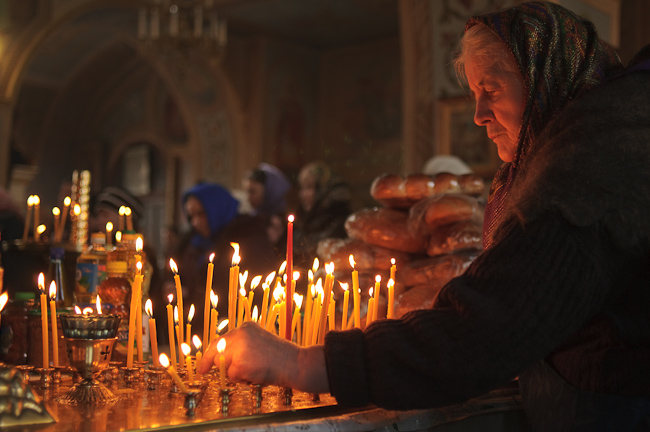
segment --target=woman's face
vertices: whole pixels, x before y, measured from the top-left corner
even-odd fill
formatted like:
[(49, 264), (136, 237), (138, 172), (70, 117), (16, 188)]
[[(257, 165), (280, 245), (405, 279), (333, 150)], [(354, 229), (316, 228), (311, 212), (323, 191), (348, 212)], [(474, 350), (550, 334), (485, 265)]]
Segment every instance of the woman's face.
[(209, 238), (211, 234), (208, 219), (202, 204), (195, 196), (189, 196), (185, 202), (185, 211), (189, 220), (193, 230), (204, 238)]
[(305, 176), (300, 179), (299, 199), (304, 210), (308, 212), (312, 209), (314, 204), (316, 193), (316, 183), (314, 179), (310, 176)]
[[(504, 72), (503, 66), (495, 65), (485, 67), (479, 64), (470, 55), (465, 64), (465, 71), (470, 89), (476, 101), (476, 107), (474, 119), (475, 123), (480, 126), (486, 126), (488, 136), (497, 145), (499, 157), (505, 162), (511, 162), (515, 155), (524, 106), (524, 83), (519, 73), (513, 72)], [(507, 70), (517, 70), (514, 59), (507, 57), (504, 61), (513, 63)]]
[(244, 182), (244, 188), (246, 191), (248, 198), (250, 204), (253, 209), (257, 209), (261, 208), (264, 202), (264, 198), (265, 188), (263, 184), (256, 181), (247, 178)]

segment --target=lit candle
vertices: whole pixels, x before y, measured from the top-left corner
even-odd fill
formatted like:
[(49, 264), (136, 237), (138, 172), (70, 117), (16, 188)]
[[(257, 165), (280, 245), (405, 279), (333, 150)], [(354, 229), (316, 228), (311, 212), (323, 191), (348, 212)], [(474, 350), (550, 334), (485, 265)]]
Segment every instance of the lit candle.
[(106, 245), (111, 245), (112, 243), (112, 232), (114, 227), (112, 221), (111, 223), (110, 221), (106, 223)]
[(50, 307), (52, 330), (52, 336), (53, 358), (53, 367), (59, 367), (58, 336), (56, 306), (55, 302), (56, 298), (56, 285), (55, 281), (52, 281), (49, 288), (50, 303)]
[(396, 262), (395, 258), (391, 258), (390, 277), (388, 277), (394, 281), (395, 281), (396, 267)]
[(176, 360), (175, 340), (174, 329), (174, 321), (172, 301), (173, 301), (173, 294), (169, 294), (168, 297), (169, 303), (166, 308), (167, 312), (168, 328), (168, 332), (170, 351), (171, 360), (174, 367), (177, 365)]
[(199, 371), (199, 367), (201, 363), (202, 359), (202, 355), (201, 348), (202, 344), (201, 341), (197, 335), (192, 336), (192, 342), (195, 347), (197, 351), (196, 356), (196, 380), (201, 380), (202, 376), (202, 375)]
[(185, 357), (186, 367), (186, 368), (188, 372), (188, 380), (191, 384), (194, 380), (194, 376), (193, 365), (191, 357), (191, 348), (189, 344), (185, 343), (184, 342), (181, 346), (182, 352)]
[(31, 220), (33, 209), (33, 204), (34, 206), (33, 199), (34, 201), (33, 195), (30, 195), (27, 200), (27, 211), (25, 219), (24, 230), (23, 232), (22, 243), (24, 243), (27, 241), (28, 237), (29, 228)]
[(245, 303), (247, 303), (246, 296), (245, 283), (247, 279), (248, 275), (248, 271), (243, 272), (245, 273), (239, 275), (239, 280), (241, 287), (238, 291), (238, 296), (237, 319), (237, 323), (236, 327), (240, 327), (243, 323), (244, 315)]
[(54, 218), (54, 225), (52, 237), (52, 241), (54, 242), (58, 236), (59, 227), (60, 221), (60, 216), (61, 210), (57, 207), (53, 207), (52, 211)]
[(369, 296), (367, 312), (366, 317), (366, 328), (369, 326), (373, 319), (374, 305), (373, 289), (372, 286), (369, 290)]
[(179, 321), (181, 324), (179, 328), (179, 356), (180, 354), (180, 345), (183, 341), (183, 322), (184, 324), (183, 315), (183, 297), (182, 288), (177, 266), (173, 259), (170, 258), (169, 264), (172, 271), (173, 271), (176, 291), (177, 304), (179, 317)]
[(262, 276), (258, 275), (252, 279), (250, 286), (250, 290), (248, 294), (248, 309), (249, 313), (248, 320), (252, 320), (252, 312), (251, 308), (253, 307), (254, 293), (254, 291), (261, 281)]
[(137, 276), (141, 276), (141, 281), (140, 290), (136, 299), (137, 303), (136, 314), (136, 341), (138, 361), (141, 362), (144, 360), (143, 349), (143, 322), (142, 313), (143, 309), (142, 304), (142, 282), (144, 278), (142, 275), (142, 270), (143, 266), (142, 259), (143, 241), (142, 237), (138, 237), (135, 242), (136, 256), (136, 268)]
[[(5, 292), (1, 294), (0, 295), (0, 313), (3, 310), (8, 301), (8, 294), (9, 293)], [(0, 323), (1, 321), (1, 314), (0, 315)]]
[(335, 324), (335, 301), (333, 292), (332, 291), (330, 301), (328, 309), (329, 329), (331, 331), (336, 329)]
[(276, 319), (279, 314), (280, 308), (280, 303), (275, 303), (272, 308), (267, 320), (266, 326), (266, 330), (272, 333), (274, 333), (275, 332), (274, 327)]
[(158, 352), (157, 335), (155, 318), (153, 318), (153, 310), (152, 303), (151, 299), (148, 299), (145, 304), (145, 310), (149, 318), (148, 322), (149, 326), (149, 330), (151, 347), (151, 353), (153, 361), (153, 366), (158, 367), (159, 365)]
[[(295, 302), (295, 308), (292, 320), (291, 327), (291, 331), (292, 341), (294, 332), (296, 332), (298, 325), (300, 321), (300, 311), (303, 300), (303, 296), (296, 293), (294, 293), (293, 301)], [(296, 342), (299, 346), (301, 342), (301, 335), (296, 334)]]
[(308, 331), (309, 326), (309, 322), (311, 315), (311, 310), (313, 301), (314, 289), (313, 279), (314, 277), (314, 273), (311, 268), (308, 272), (308, 286), (306, 294), (306, 301), (303, 319), (304, 324), (303, 326), (304, 330), (300, 343), (302, 346), (306, 346), (306, 339)]
[(42, 341), (42, 346), (43, 352), (42, 354), (43, 368), (49, 368), (49, 349), (48, 338), (49, 334), (48, 330), (47, 311), (47, 297), (45, 292), (44, 281), (44, 274), (40, 273), (38, 277), (38, 286), (41, 293), (40, 298), (41, 307)]
[(118, 231), (124, 231), (125, 225), (125, 206), (120, 206), (118, 210), (118, 216), (119, 214), (118, 223)]
[(41, 224), (37, 226), (35, 234), (35, 241), (40, 241), (41, 235), (45, 232), (46, 228), (46, 225), (42, 224)]
[(181, 322), (179, 326), (179, 318), (178, 305), (174, 309), (174, 317), (176, 336), (178, 343), (178, 363), (179, 367), (184, 367), (185, 363), (183, 354), (182, 350), (183, 338), (182, 340), (181, 330), (183, 326)]
[(239, 244), (234, 242), (229, 243), (234, 249), (230, 271), (229, 280), (228, 314), (229, 324), (229, 330), (233, 330), (237, 325), (237, 301), (238, 291), (237, 287), (239, 272), (239, 264), (240, 260), (239, 251)]
[(188, 315), (186, 327), (186, 342), (189, 346), (191, 339), (191, 322), (193, 318), (195, 313), (195, 309), (194, 304), (191, 304)]
[(376, 275), (375, 281), (374, 294), (374, 308), (372, 317), (373, 321), (379, 319), (378, 312), (378, 308), (380, 297), (379, 298), (381, 282), (381, 277), (380, 275)]
[(66, 220), (69, 212), (69, 210), (71, 203), (71, 199), (68, 195), (64, 199), (64, 207), (62, 211), (62, 215), (58, 231), (58, 237), (56, 238), (56, 242), (61, 242), (62, 240), (63, 233), (65, 229)]
[(268, 311), (268, 306), (270, 289), (270, 285), (275, 277), (276, 271), (272, 271), (267, 277), (263, 285), (263, 297), (261, 313), (260, 320), (260, 324), (264, 329), (266, 326), (266, 322)]
[[(135, 336), (138, 327), (136, 327), (137, 309), (139, 305), (138, 300), (141, 294), (140, 293), (143, 276), (141, 275), (136, 275), (132, 287), (132, 292), (130, 308), (128, 341), (127, 350), (127, 368), (133, 368), (133, 352), (135, 340)], [(138, 263), (141, 269), (142, 263)]]
[(213, 260), (215, 256), (215, 253), (212, 253), (209, 257), (209, 261), (207, 269), (207, 275), (205, 293), (204, 315), (204, 319), (203, 340), (209, 343), (209, 339), (208, 334), (210, 326), (210, 302), (212, 293), (213, 273), (214, 267)]
[(258, 321), (259, 312), (258, 309), (257, 305), (255, 305), (251, 316), (251, 321), (257, 323)]
[(324, 287), (323, 305), (320, 319), (318, 344), (324, 344), (325, 331), (326, 321), (329, 310), (329, 305), (334, 279), (334, 264), (335, 263), (331, 262), (325, 265), (326, 271), (326, 277)]
[(339, 282), (342, 289), (344, 293), (343, 306), (342, 313), (341, 330), (346, 330), (347, 328), (348, 309), (349, 303), (349, 285), (346, 283)]
[(350, 264), (352, 267), (352, 285), (354, 305), (353, 304), (354, 324), (356, 328), (360, 328), (361, 324), (360, 315), (360, 301), (361, 303), (359, 284), (358, 275), (358, 271), (354, 268), (355, 262), (352, 253), (349, 257)]
[(40, 224), (40, 199), (38, 195), (33, 195), (34, 215), (33, 226), (33, 230), (35, 234), (37, 229), (37, 228)]
[(100, 315), (102, 314), (101, 299), (99, 295), (97, 295), (96, 300), (96, 311), (98, 315)]
[(221, 338), (217, 345), (217, 350), (219, 354), (219, 366), (220, 386), (221, 390), (226, 388), (225, 372), (225, 359), (223, 353), (226, 347), (226, 339)]
[(318, 297), (314, 303), (311, 322), (311, 334), (310, 338), (309, 345), (313, 345), (317, 343), (318, 339), (318, 335), (320, 327), (321, 317), (323, 307), (323, 303), (324, 293), (322, 286), (322, 281), (320, 278), (317, 282), (316, 289), (318, 293)]
[[(287, 294), (286, 298), (288, 302), (292, 302), (294, 290), (294, 285), (291, 279), (293, 272), (293, 226), (294, 218), (293, 214), (288, 216), (287, 233), (287, 246), (286, 253), (287, 269), (286, 274), (290, 277), (287, 286)], [(290, 341), (292, 338), (291, 328), (292, 318), (292, 308), (290, 304), (286, 309), (285, 328), (281, 328), (280, 334), (284, 333), (285, 339)]]
[(395, 318), (394, 317), (394, 281), (391, 277), (387, 283), (388, 295), (387, 317), (389, 319)]
[(218, 318), (218, 313), (217, 309), (218, 301), (218, 296), (211, 291), (210, 292), (210, 305), (211, 303), (210, 320), (211, 324), (210, 325), (209, 335), (207, 341), (207, 346), (211, 342), (216, 335), (216, 331)]
[(175, 382), (176, 382), (177, 386), (182, 392), (187, 393), (188, 389), (187, 388), (178, 374), (174, 365), (170, 365), (169, 360), (165, 354), (161, 354), (159, 357), (159, 362), (161, 366), (167, 369), (167, 371)]
[(134, 230), (132, 220), (132, 212), (130, 207), (125, 207), (126, 227), (127, 231), (132, 231)]

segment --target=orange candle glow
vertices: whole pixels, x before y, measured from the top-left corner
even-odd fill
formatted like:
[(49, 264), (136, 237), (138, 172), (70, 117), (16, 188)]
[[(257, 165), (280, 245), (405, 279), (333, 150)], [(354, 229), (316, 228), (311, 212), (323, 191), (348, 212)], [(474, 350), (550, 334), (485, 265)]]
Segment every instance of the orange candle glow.
[(188, 380), (190, 383), (194, 381), (194, 373), (192, 359), (190, 353), (191, 355), (191, 348), (189, 344), (185, 343), (184, 342), (181, 346), (183, 355), (184, 355), (186, 364), (186, 368), (188, 372)]
[(126, 207), (124, 206), (120, 206), (118, 210), (119, 219), (118, 220), (118, 231), (124, 231), (125, 227), (125, 211)]
[(34, 208), (33, 230), (36, 236), (36, 233), (37, 229), (40, 224), (40, 199), (38, 195), (33, 195), (32, 200)]
[(181, 329), (183, 328), (183, 324), (179, 323), (179, 319), (178, 306), (174, 307), (174, 318), (176, 335), (178, 342), (178, 366), (181, 368), (185, 367), (185, 362), (182, 349), (183, 339), (182, 340)]
[(174, 260), (170, 258), (169, 265), (174, 274), (178, 312), (180, 325), (179, 330), (179, 357), (180, 355), (180, 345), (183, 341), (183, 325), (184, 321), (183, 318), (184, 314), (183, 309), (183, 296), (181, 283), (180, 278), (178, 274), (178, 268)]
[(269, 303), (270, 286), (275, 276), (276, 272), (274, 271), (268, 275), (263, 284), (263, 298), (261, 312), (260, 320), (260, 324), (264, 329), (266, 326), (266, 321), (268, 313)]
[(346, 283), (339, 282), (340, 285), (344, 293), (343, 306), (342, 313), (341, 330), (343, 330), (347, 329), (348, 310), (349, 296), (349, 285)]
[(217, 350), (219, 354), (219, 367), (220, 387), (222, 390), (226, 388), (225, 369), (225, 359), (223, 353), (226, 347), (226, 339), (221, 338), (217, 345)]
[(324, 344), (324, 338), (326, 333), (325, 329), (327, 317), (329, 310), (329, 306), (330, 300), (334, 279), (334, 264), (335, 263), (331, 262), (325, 265), (326, 271), (327, 272), (324, 287), (323, 305), (320, 319), (319, 332), (318, 344)]
[[(144, 360), (143, 349), (143, 321), (142, 314), (143, 310), (142, 303), (142, 283), (144, 279), (144, 276), (142, 276), (140, 290), (136, 299), (137, 303), (136, 314), (136, 324), (135, 328), (136, 332), (136, 341), (138, 361), (142, 362)], [(139, 237), (135, 241), (136, 255), (136, 269), (138, 277), (142, 274), (143, 265), (142, 261), (143, 239)]]
[(57, 319), (55, 299), (56, 301), (56, 285), (55, 281), (52, 281), (49, 288), (50, 303), (50, 307), (52, 330), (52, 336), (53, 358), (53, 367), (59, 367), (58, 337)]
[(235, 329), (237, 325), (237, 311), (238, 289), (237, 282), (238, 284), (240, 258), (239, 253), (239, 244), (231, 241), (230, 245), (234, 249), (229, 277), (228, 317), (229, 323), (229, 330)]
[(47, 312), (47, 297), (45, 292), (44, 281), (44, 274), (40, 273), (38, 277), (38, 286), (41, 293), (40, 298), (41, 307), (42, 341), (42, 346), (43, 352), (42, 354), (43, 368), (49, 368), (49, 346), (48, 339), (49, 333), (48, 329)]
[(217, 304), (218, 306), (218, 296), (211, 291), (210, 294), (210, 302), (211, 306), (210, 315), (210, 329), (208, 334), (208, 338), (205, 345), (209, 345), (215, 337), (216, 333), (218, 317)]
[(394, 318), (394, 281), (391, 277), (387, 283), (388, 295), (388, 297), (387, 318), (390, 319)]
[(34, 197), (31, 194), (27, 199), (27, 211), (25, 219), (24, 229), (22, 238), (22, 242), (23, 244), (27, 241), (28, 237), (29, 229), (32, 216), (34, 202), (33, 204)]
[(369, 298), (367, 311), (366, 318), (366, 328), (368, 327), (373, 320), (374, 306), (373, 288), (371, 287), (369, 290)]
[[(291, 325), (291, 336), (293, 341), (293, 335), (296, 331), (300, 320), (300, 311), (302, 304), (303, 300), (303, 296), (296, 293), (294, 293), (293, 300), (296, 306), (294, 312)], [(296, 342), (299, 346), (301, 343), (301, 335), (296, 334)]]
[(194, 304), (191, 304), (188, 314), (188, 317), (186, 327), (186, 339), (185, 343), (189, 345), (191, 341), (191, 323), (195, 314), (195, 309)]
[(212, 291), (213, 275), (214, 267), (213, 260), (215, 256), (215, 253), (212, 253), (209, 257), (209, 261), (207, 269), (207, 273), (205, 293), (204, 314), (204, 319), (203, 340), (206, 341), (206, 346), (210, 339), (209, 338), (208, 334), (210, 326), (211, 299)]
[(355, 263), (352, 253), (349, 257), (350, 264), (352, 268), (352, 279), (353, 301), (354, 305), (353, 306), (354, 326), (359, 329), (361, 325), (360, 312), (360, 302), (361, 302), (359, 285), (358, 272), (355, 268)]
[(202, 343), (198, 336), (194, 335), (192, 338), (192, 342), (195, 347), (197, 351), (196, 356), (196, 380), (200, 380), (202, 379), (202, 375), (199, 371), (199, 367), (201, 363), (202, 359), (202, 353), (201, 351)]
[(153, 363), (155, 367), (159, 367), (159, 361), (156, 324), (155, 320), (153, 316), (153, 311), (152, 302), (149, 298), (145, 303), (145, 310), (149, 318), (148, 322), (149, 328), (151, 351)]
[(170, 351), (171, 360), (174, 367), (177, 365), (176, 360), (175, 337), (174, 328), (174, 319), (172, 302), (173, 300), (173, 294), (169, 294), (168, 297), (169, 303), (166, 308), (167, 310), (168, 332)]
[(379, 298), (381, 283), (381, 277), (380, 275), (376, 275), (375, 281), (374, 294), (374, 304), (373, 317), (372, 315), (373, 321), (379, 319), (378, 312), (378, 307), (380, 298)]
[(112, 221), (111, 223), (110, 221), (106, 223), (105, 231), (106, 229), (106, 245), (111, 245), (112, 243), (112, 232), (114, 227)]
[(161, 354), (159, 357), (159, 362), (161, 366), (167, 369), (167, 371), (175, 382), (178, 387), (182, 392), (187, 393), (188, 389), (187, 388), (178, 374), (175, 366), (171, 365), (170, 364), (169, 360), (165, 354)]
[(54, 217), (52, 240), (54, 242), (58, 236), (58, 233), (60, 221), (60, 216), (61, 212), (59, 208), (55, 206), (52, 210), (52, 213)]
[(395, 281), (396, 269), (396, 262), (395, 258), (391, 258), (391, 261), (390, 274), (389, 278)]
[(67, 217), (70, 210), (69, 210), (71, 203), (71, 199), (68, 195), (64, 199), (64, 207), (62, 211), (62, 214), (57, 235), (56, 240), (57, 243), (62, 241), (62, 238), (65, 227)]
[[(132, 286), (132, 292), (130, 308), (129, 323), (129, 329), (127, 351), (127, 368), (133, 368), (133, 354), (136, 332), (140, 331), (140, 324), (136, 324), (137, 314), (137, 309), (139, 306), (139, 299), (141, 295), (141, 287), (143, 276), (139, 274), (135, 276)], [(141, 269), (142, 263), (138, 263)]]
[(133, 226), (132, 217), (132, 212), (130, 207), (125, 207), (126, 224), (126, 228), (128, 231), (132, 231), (134, 230)]
[[(8, 293), (6, 292), (2, 292), (4, 293), (0, 294), (0, 313), (3, 310), (8, 301)], [(0, 323), (1, 321), (1, 314), (0, 315)]]

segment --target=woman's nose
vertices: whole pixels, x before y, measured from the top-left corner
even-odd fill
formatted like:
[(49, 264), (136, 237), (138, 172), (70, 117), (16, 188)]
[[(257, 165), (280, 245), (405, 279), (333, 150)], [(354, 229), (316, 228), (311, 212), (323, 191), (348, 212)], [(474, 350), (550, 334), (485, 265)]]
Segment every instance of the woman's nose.
[(479, 126), (485, 126), (489, 123), (494, 120), (494, 115), (488, 103), (484, 97), (478, 97), (476, 101), (475, 113), (474, 118), (474, 122)]

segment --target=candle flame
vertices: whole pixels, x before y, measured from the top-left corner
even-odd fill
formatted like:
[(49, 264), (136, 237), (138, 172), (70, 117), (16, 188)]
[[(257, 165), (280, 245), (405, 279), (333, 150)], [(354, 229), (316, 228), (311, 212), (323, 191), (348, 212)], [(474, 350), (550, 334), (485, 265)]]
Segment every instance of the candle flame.
[(56, 298), (56, 282), (54, 281), (52, 281), (49, 287), (49, 296), (51, 300), (55, 300)]
[(67, 196), (64, 199), (64, 206), (69, 207), (71, 204), (71, 197)]
[(221, 338), (217, 344), (217, 350), (219, 354), (222, 354), (224, 351), (226, 347), (226, 340), (223, 338)]
[(56, 216), (60, 216), (61, 212), (59, 208), (58, 207), (54, 207), (52, 210), (53, 215)]
[(2, 311), (8, 301), (8, 292), (5, 292), (0, 295), (0, 311)]
[(27, 199), (27, 203), (28, 207), (34, 206), (33, 205), (33, 195), (30, 195)]
[(125, 207), (124, 212), (124, 213), (126, 216), (130, 216), (132, 213), (132, 211), (130, 207)]
[(159, 355), (159, 362), (162, 367), (167, 368), (170, 366), (170, 362), (168, 357), (164, 353)]
[(210, 302), (213, 309), (216, 309), (218, 304), (218, 295), (213, 293), (214, 292), (210, 291)]
[(193, 344), (196, 348), (197, 350), (201, 348), (202, 344), (201, 340), (200, 339), (197, 335), (193, 335), (192, 340)]
[(121, 216), (125, 215), (125, 206), (120, 206), (118, 212), (119, 215)]
[(232, 258), (232, 266), (235, 266), (239, 264), (241, 259), (239, 252), (240, 248), (239, 243), (233, 242), (229, 243), (234, 250)]
[(294, 216), (295, 215), (289, 215), (288, 217), (288, 221), (289, 223), (293, 223), (295, 219)]
[(316, 273), (319, 267), (319, 262), (318, 258), (314, 258), (313, 264), (312, 266), (312, 270), (315, 274)]
[(391, 277), (387, 283), (387, 287), (394, 287), (395, 283), (393, 279)]
[(152, 303), (151, 299), (147, 299), (147, 300), (145, 303), (145, 311), (150, 318), (153, 318), (153, 312)]
[(191, 347), (186, 343), (182, 343), (181, 345), (181, 349), (184, 355), (187, 356), (191, 353)]
[(240, 295), (242, 296), (246, 296), (246, 291), (244, 287), (240, 287), (239, 292)]
[(311, 295), (312, 299), (313, 299), (316, 294), (316, 291), (315, 286), (313, 283), (310, 288)]
[(75, 305), (74, 309), (76, 314), (80, 314), (78, 315), (82, 314), (82, 312), (80, 308), (78, 307), (80, 306)]
[(175, 324), (177, 325), (179, 320), (178, 311), (178, 306), (174, 306), (174, 310), (173, 315)]
[(38, 195), (33, 195), (33, 204), (35, 205), (39, 205), (40, 203), (40, 199)]
[(44, 274), (41, 272), (38, 277), (38, 286), (39, 290), (43, 293), (45, 293), (44, 280)]
[(257, 275), (259, 276), (255, 276), (252, 280), (250, 286), (251, 291), (252, 291), (258, 286), (261, 281), (262, 277), (261, 275)]
[(349, 287), (349, 284), (348, 283), (340, 282), (339, 280), (339, 283), (341, 287), (344, 291), (348, 291)]
[(315, 285), (317, 293), (318, 292), (323, 292), (323, 283), (322, 278), (319, 278), (316, 283)]
[(83, 309), (82, 313), (83, 315), (92, 314), (93, 310), (91, 309), (93, 308), (87, 307)]
[(143, 238), (141, 237), (137, 237), (136, 240), (135, 244), (136, 252), (139, 253), (142, 251), (143, 247)]
[(293, 298), (294, 303), (295, 302), (297, 310), (298, 309), (300, 309), (302, 305), (303, 300), (303, 296), (297, 293), (294, 293)]
[(81, 212), (81, 208), (79, 204), (75, 204), (73, 208), (73, 212), (75, 216), (79, 216)]
[(253, 322), (257, 322), (258, 320), (258, 316), (259, 314), (257, 305), (255, 305), (253, 309), (253, 311), (251, 315), (251, 319)]
[(374, 291), (372, 287), (369, 289), (369, 296), (372, 297), (373, 295), (373, 293)]
[(334, 267), (334, 262), (331, 262), (325, 265), (326, 271), (326, 273), (330, 275), (333, 274), (335, 266)]
[(218, 324), (217, 332), (220, 333), (223, 329), (227, 327), (229, 323), (229, 319), (223, 319), (219, 325)]
[(391, 264), (394, 265), (395, 265), (396, 261), (395, 258), (391, 258)]
[(178, 273), (178, 268), (175, 262), (172, 258), (170, 258), (169, 263), (170, 267), (174, 274), (175, 275), (179, 274)]
[(275, 278), (276, 273), (277, 272), (273, 271), (266, 277), (265, 282), (267, 286), (270, 286), (273, 281)]
[(211, 253), (209, 257), (209, 262), (212, 263), (214, 259), (215, 255), (215, 253)]
[(298, 271), (294, 271), (293, 274), (293, 281), (297, 281), (298, 280), (300, 276), (300, 272)]
[(287, 261), (285, 259), (281, 265), (278, 271), (278, 275), (280, 275), (284, 273), (286, 269), (287, 265)]
[(356, 263), (352, 254), (350, 254), (349, 257), (349, 261), (352, 268), (354, 271), (355, 265)]
[(276, 284), (276, 287), (273, 292), (273, 297), (276, 302), (277, 302), (280, 300), (284, 293), (284, 289), (280, 284)]
[(122, 233), (121, 231), (117, 231), (115, 235), (115, 238), (117, 242), (121, 242), (122, 238)]
[(114, 227), (113, 223), (109, 221), (109, 222), (106, 223), (106, 231), (110, 233), (111, 232), (112, 232)]
[(311, 268), (310, 270), (309, 268), (308, 273), (308, 278), (309, 284), (312, 284), (313, 282), (314, 273)]
[(285, 273), (282, 278), (283, 283), (286, 284), (287, 282), (287, 276)]
[(101, 299), (99, 295), (97, 295), (96, 300), (96, 308), (97, 314), (102, 314)]
[(39, 235), (46, 231), (46, 226), (44, 224), (40, 224), (37, 228), (36, 230)]
[(376, 283), (380, 283), (381, 281), (381, 277), (380, 275), (376, 275), (375, 280)]
[(248, 276), (248, 270), (247, 270), (242, 274), (241, 272), (239, 275), (240, 286), (244, 286), (247, 280)]
[(191, 304), (188, 314), (187, 318), (187, 322), (190, 324), (195, 314), (195, 308), (194, 304)]
[(142, 262), (138, 261), (137, 263), (136, 261), (136, 267), (138, 271), (138, 273), (141, 272), (142, 268)]
[(174, 296), (173, 294), (170, 294), (166, 297), (168, 297), (168, 300), (170, 304), (172, 303)]

